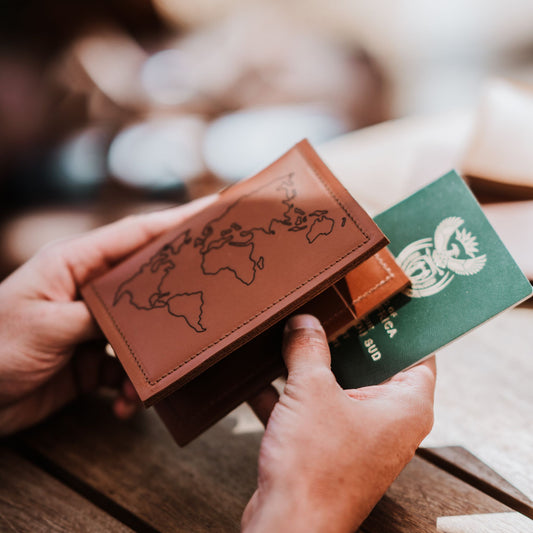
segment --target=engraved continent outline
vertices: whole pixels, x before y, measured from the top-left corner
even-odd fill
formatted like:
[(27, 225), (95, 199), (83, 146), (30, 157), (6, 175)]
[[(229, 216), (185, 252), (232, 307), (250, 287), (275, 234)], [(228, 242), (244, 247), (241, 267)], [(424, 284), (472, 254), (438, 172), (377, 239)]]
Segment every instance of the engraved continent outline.
[[(328, 210), (317, 209), (308, 214), (295, 204), (297, 189), (294, 183), (294, 173), (289, 173), (270, 180), (265, 184), (239, 197), (225, 208), (221, 214), (208, 221), (201, 229), (200, 234), (193, 237), (191, 227), (185, 230), (161, 247), (127, 279), (120, 284), (114, 296), (114, 307), (126, 295), (129, 301), (136, 309), (148, 311), (159, 308), (165, 308), (169, 314), (184, 320), (188, 327), (199, 334), (206, 331), (203, 322), (205, 303), (203, 290), (179, 291), (173, 292), (163, 289), (163, 285), (169, 275), (177, 266), (176, 261), (185, 247), (191, 245), (201, 257), (200, 269), (203, 275), (214, 276), (225, 270), (230, 271), (236, 279), (248, 287), (256, 281), (257, 272), (267, 267), (268, 259), (261, 255), (256, 257), (255, 231), (268, 235), (276, 235), (278, 226), (292, 232), (306, 231), (304, 235), (309, 245), (321, 238), (331, 234), (335, 226), (335, 220), (328, 216)], [(265, 224), (260, 223), (250, 228), (243, 228), (233, 215), (246, 204), (245, 200), (274, 185), (276, 193), (281, 193), (281, 203), (285, 208), (281, 216), (266, 215)], [(220, 257), (225, 255), (219, 252), (229, 246), (233, 248), (232, 259), (245, 257), (245, 268), (241, 269), (233, 264), (216, 264)], [(187, 303), (196, 301), (196, 305), (182, 310), (176, 301)], [(139, 295), (132, 287), (140, 278)], [(259, 211), (258, 218), (265, 215)]]

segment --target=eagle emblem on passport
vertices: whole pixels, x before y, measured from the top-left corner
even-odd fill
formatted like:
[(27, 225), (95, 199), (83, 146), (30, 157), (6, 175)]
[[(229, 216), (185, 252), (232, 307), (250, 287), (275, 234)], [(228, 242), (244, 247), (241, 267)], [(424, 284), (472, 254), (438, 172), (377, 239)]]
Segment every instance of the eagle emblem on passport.
[(469, 276), (474, 275), (481, 271), (485, 265), (487, 260), (486, 254), (479, 255), (477, 238), (463, 226), (464, 221), (461, 217), (451, 216), (441, 221), (437, 226), (433, 237), (419, 239), (406, 246), (398, 255), (396, 260), (411, 281), (412, 286), (405, 291), (408, 296), (414, 298), (421, 298), (434, 295), (445, 289), (452, 281), (456, 274), (460, 276)]

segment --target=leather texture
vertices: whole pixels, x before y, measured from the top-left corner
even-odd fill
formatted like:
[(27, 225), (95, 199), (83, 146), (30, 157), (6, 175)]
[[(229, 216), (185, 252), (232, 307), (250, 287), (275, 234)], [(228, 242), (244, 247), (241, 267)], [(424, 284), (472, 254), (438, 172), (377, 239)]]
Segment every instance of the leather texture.
[[(255, 176), (223, 191), (216, 202), (84, 287), (82, 295), (108, 339), (145, 405), (150, 405), (179, 389), (233, 352), (244, 353), (242, 347), (345, 276), (352, 269), (386, 245), (386, 239), (372, 220), (334, 177), (306, 141), (302, 141), (273, 164)], [(265, 361), (265, 373), (279, 374), (279, 357), (276, 364)], [(224, 379), (214, 378), (223, 389)]]
[(482, 97), (477, 114), (471, 142), (466, 152), (461, 168), (462, 173), (469, 178), (469, 183), (476, 192), (488, 195), (486, 199), (490, 200), (491, 196), (521, 199), (533, 198), (533, 151), (530, 146), (533, 133), (533, 87), (498, 79), (489, 83)]
[(350, 296), (350, 305), (357, 319), (361, 319), (398, 293), (407, 288), (410, 282), (408, 278), (398, 265), (388, 249), (383, 249), (345, 275), (345, 280)]

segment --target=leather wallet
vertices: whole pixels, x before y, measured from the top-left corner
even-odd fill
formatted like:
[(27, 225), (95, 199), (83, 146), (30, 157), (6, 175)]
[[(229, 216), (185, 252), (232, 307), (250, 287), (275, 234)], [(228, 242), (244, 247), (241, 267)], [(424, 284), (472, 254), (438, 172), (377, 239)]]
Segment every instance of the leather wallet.
[[(388, 241), (372, 220), (335, 178), (306, 141), (302, 141), (262, 172), (219, 193), (217, 201), (85, 286), (82, 295), (109, 341), (145, 405), (154, 405), (178, 442), (183, 445), (284, 371), (280, 354), (282, 319), (307, 304), (323, 320), (331, 334), (343, 328), (344, 322), (356, 320), (357, 314), (379, 304), (383, 295), (405, 287), (407, 281), (388, 252), (377, 253)], [(367, 288), (355, 288), (360, 280), (345, 275), (369, 258)]]
[(471, 142), (466, 152), (461, 168), (463, 174), (468, 177), (469, 184), (476, 193), (487, 196), (487, 201), (495, 196), (499, 199), (520, 199), (533, 198), (533, 151), (530, 146), (533, 132), (533, 87), (500, 79), (490, 81), (483, 94), (477, 115)]

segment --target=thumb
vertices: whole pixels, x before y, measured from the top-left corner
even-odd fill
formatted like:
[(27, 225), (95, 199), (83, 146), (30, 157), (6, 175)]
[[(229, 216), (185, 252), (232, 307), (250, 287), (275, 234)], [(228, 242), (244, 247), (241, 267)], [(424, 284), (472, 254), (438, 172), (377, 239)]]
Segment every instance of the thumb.
[(283, 357), (289, 374), (296, 372), (304, 372), (318, 368), (324, 368), (330, 371), (331, 359), (330, 352), (327, 340), (326, 335), (318, 319), (311, 315), (295, 315), (288, 320), (285, 327), (283, 343)]

